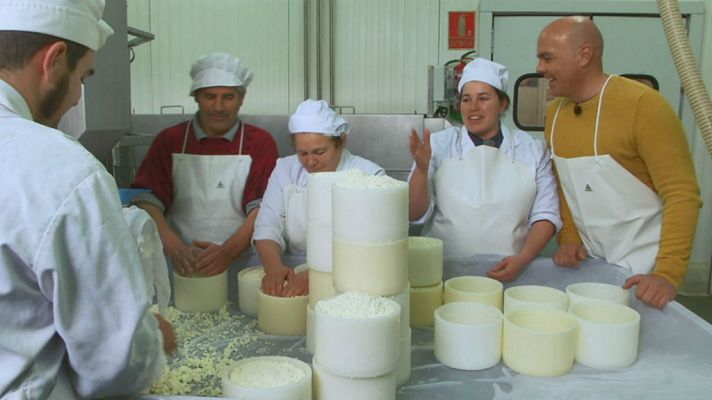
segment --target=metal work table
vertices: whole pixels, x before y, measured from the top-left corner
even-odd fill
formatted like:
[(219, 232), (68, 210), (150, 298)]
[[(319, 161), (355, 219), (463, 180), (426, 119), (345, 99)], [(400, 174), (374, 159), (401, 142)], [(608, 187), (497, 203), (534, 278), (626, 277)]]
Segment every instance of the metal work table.
[[(539, 378), (518, 374), (500, 362), (497, 366), (481, 371), (462, 371), (445, 367), (436, 360), (433, 353), (433, 329), (414, 329), (412, 337), (412, 368), (410, 380), (396, 391), (397, 399), (601, 399), (658, 399), (679, 398), (686, 399), (709, 398), (712, 391), (712, 326), (676, 302), (672, 302), (662, 311), (645, 306), (633, 296), (631, 306), (641, 314), (640, 342), (638, 360), (632, 367), (619, 370), (598, 370), (575, 364), (573, 369), (563, 377)], [(507, 283), (505, 287), (527, 284), (537, 284), (563, 289), (569, 284), (579, 282), (599, 282), (622, 284), (628, 275), (626, 271), (599, 260), (588, 260), (578, 269), (559, 268), (549, 259), (542, 258), (534, 261), (515, 282)], [(307, 362), (311, 360), (302, 337), (287, 338), (263, 337), (256, 348), (249, 350), (256, 355), (276, 354), (295, 357)], [(499, 258), (492, 256), (479, 256), (475, 258), (446, 261), (444, 279), (464, 275), (483, 275)], [(186, 399), (192, 397), (178, 396), (145, 395), (140, 399)]]

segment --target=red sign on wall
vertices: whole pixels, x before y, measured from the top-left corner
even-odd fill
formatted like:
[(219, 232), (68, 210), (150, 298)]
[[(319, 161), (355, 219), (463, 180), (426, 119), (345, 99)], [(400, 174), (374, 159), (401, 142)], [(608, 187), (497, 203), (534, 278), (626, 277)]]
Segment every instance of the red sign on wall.
[(475, 45), (475, 12), (469, 11), (471, 12), (449, 12), (449, 25), (448, 48), (451, 49), (473, 49)]

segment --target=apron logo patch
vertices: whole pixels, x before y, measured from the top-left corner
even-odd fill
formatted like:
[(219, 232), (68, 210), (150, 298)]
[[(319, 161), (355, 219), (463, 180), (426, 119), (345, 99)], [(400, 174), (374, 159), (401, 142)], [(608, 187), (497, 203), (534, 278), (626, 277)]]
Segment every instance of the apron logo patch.
[(217, 189), (221, 189), (225, 187), (224, 186), (222, 182), (218, 182), (217, 186), (216, 187)]
[(586, 184), (585, 189), (586, 192), (591, 192), (593, 191), (589, 184)]

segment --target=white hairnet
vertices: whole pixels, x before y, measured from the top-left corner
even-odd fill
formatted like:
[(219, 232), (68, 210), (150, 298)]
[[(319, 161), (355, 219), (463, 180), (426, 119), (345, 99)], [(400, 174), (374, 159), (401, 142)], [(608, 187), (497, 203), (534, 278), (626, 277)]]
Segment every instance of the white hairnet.
[(348, 124), (344, 119), (331, 109), (326, 101), (308, 99), (301, 103), (297, 108), (294, 114), (290, 116), (288, 127), (291, 134), (304, 133), (320, 133), (329, 136), (340, 136), (343, 134), (348, 134), (350, 129)]
[(193, 80), (190, 91), (190, 96), (197, 90), (202, 88), (219, 86), (232, 87), (247, 87), (253, 78), (253, 74), (243, 62), (238, 58), (226, 53), (212, 53), (203, 56), (194, 62), (191, 68), (190, 75)]
[(105, 5), (105, 0), (1, 0), (0, 5), (0, 31), (18, 31), (40, 33), (72, 41), (85, 46), (95, 51), (102, 47), (113, 31), (107, 23), (101, 19)]
[(508, 72), (506, 67), (497, 63), (481, 58), (477, 58), (466, 65), (458, 85), (458, 93), (461, 93), (465, 84), (471, 81), (480, 81), (488, 84), (503, 92), (506, 92), (509, 76)]

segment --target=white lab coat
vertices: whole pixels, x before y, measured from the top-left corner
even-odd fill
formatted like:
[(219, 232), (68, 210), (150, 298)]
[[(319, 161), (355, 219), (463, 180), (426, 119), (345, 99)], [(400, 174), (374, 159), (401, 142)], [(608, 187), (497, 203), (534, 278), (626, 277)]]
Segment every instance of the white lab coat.
[[(529, 216), (529, 225), (540, 220), (550, 221), (558, 231), (562, 225), (559, 209), (559, 202), (556, 183), (551, 166), (550, 154), (544, 142), (536, 140), (526, 133), (519, 130), (511, 131), (502, 123), (503, 141), (499, 149), (512, 158), (512, 141), (514, 141), (514, 154), (515, 160), (530, 168), (535, 177), (537, 192)], [(423, 216), (410, 223), (417, 224), (424, 224), (422, 234), (426, 237), (430, 229), (434, 214), (437, 210), (437, 195), (434, 191), (435, 186), (433, 180), (438, 169), (445, 159), (456, 158), (476, 148), (468, 134), (462, 135), (460, 127), (452, 127), (431, 135), (431, 147), (432, 151), (428, 174), (428, 187), (430, 200), (428, 208)], [(497, 218), (497, 213), (507, 213), (507, 210), (501, 210), (493, 209), (491, 218)], [(472, 237), (475, 241), (477, 234), (487, 235), (489, 232), (479, 232), (474, 228)], [(411, 177), (415, 167), (415, 162), (411, 169)]]
[(29, 109), (21, 94), (0, 79), (0, 188), (0, 199), (3, 209), (0, 219), (0, 311), (0, 398), (46, 398), (99, 397), (140, 392), (157, 378), (165, 364), (162, 339), (156, 320), (148, 311), (149, 304), (136, 244), (122, 213), (115, 181), (100, 163), (74, 139), (58, 131), (33, 122)]
[[(289, 248), (289, 254), (305, 255), (304, 249), (290, 245), (290, 241), (285, 229), (286, 214), (284, 197), (286, 189), (294, 185), (305, 193), (309, 174), (299, 161), (297, 155), (279, 158), (270, 177), (267, 189), (263, 197), (255, 224), (253, 236), (253, 241), (260, 240), (271, 240), (279, 244), (283, 252)], [(384, 169), (371, 161), (350, 153), (347, 149), (343, 149), (342, 156), (336, 171), (358, 169), (370, 175), (385, 175)], [(299, 210), (306, 220), (306, 201), (300, 202), (302, 210)], [(303, 232), (304, 237), (307, 232)]]

